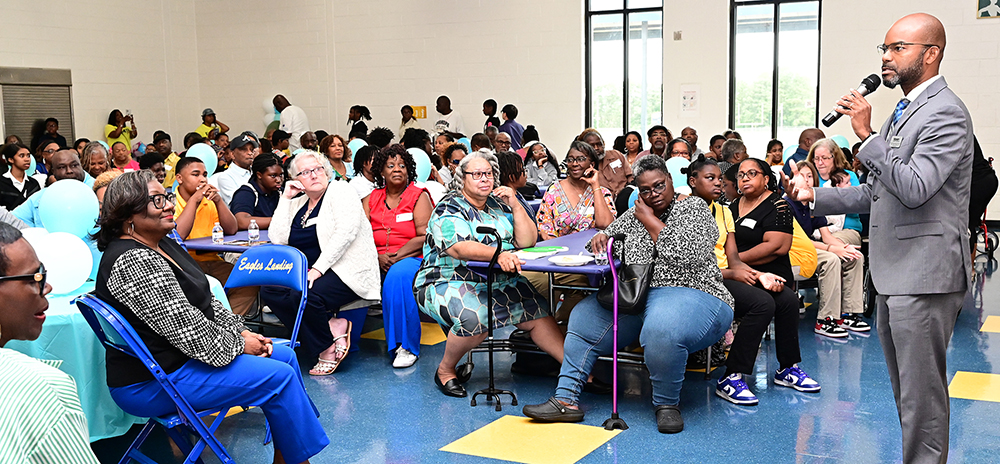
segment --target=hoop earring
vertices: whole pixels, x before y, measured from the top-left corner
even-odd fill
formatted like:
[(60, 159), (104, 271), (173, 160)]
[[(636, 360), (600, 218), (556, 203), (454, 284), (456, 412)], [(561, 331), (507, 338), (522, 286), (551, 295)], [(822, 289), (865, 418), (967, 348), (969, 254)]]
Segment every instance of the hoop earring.
[(134, 235), (134, 222), (131, 222), (130, 224), (130, 228), (131, 230), (127, 233), (130, 235)]

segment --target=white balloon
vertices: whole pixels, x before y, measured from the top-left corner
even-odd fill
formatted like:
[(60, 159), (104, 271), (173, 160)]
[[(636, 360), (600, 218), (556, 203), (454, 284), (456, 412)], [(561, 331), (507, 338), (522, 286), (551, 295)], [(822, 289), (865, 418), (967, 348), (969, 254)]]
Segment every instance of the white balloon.
[(49, 232), (45, 229), (41, 227), (34, 227), (30, 228), (27, 228), (20, 231), (23, 237), (28, 243), (32, 245), (32, 247), (37, 249), (43, 243), (38, 240), (44, 240), (44, 237), (48, 236)]
[(261, 120), (265, 128), (269, 125), (274, 121), (274, 117), (273, 113), (268, 113), (263, 116)]
[(275, 110), (272, 99), (266, 97), (262, 102), (262, 108), (264, 112), (268, 114), (268, 116), (273, 118), (273, 113), (274, 115)]
[(86, 282), (91, 273), (93, 265), (93, 256), (89, 247), (82, 239), (66, 232), (53, 232), (42, 238), (42, 246), (34, 246), (40, 261), (45, 265), (47, 273), (47, 281), (52, 287), (52, 294), (56, 295), (70, 293), (77, 289)]

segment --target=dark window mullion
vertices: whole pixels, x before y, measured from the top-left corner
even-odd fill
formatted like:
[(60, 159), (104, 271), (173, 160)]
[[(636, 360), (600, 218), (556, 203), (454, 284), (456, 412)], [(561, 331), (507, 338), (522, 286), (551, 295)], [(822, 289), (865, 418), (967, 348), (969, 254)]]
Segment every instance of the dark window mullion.
[(773, 59), (772, 82), (771, 128), (771, 139), (777, 138), (778, 119), (779, 91), (779, 51), (780, 29), (780, 15), (781, 5), (780, 1), (776, 1), (773, 10)]

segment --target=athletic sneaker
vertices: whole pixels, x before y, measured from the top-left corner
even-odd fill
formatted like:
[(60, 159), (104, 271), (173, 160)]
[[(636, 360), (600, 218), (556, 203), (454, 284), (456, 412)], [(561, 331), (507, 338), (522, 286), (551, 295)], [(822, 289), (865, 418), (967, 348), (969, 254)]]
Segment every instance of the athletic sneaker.
[(789, 387), (802, 392), (814, 393), (820, 391), (820, 385), (812, 379), (796, 365), (788, 368), (776, 371), (773, 382), (777, 385)]
[(400, 347), (396, 351), (396, 355), (393, 364), (393, 368), (406, 368), (410, 367), (417, 361), (418, 357), (404, 348)]
[(717, 382), (716, 395), (726, 400), (739, 405), (753, 406), (758, 404), (758, 399), (750, 390), (742, 378), (742, 374), (734, 373), (722, 378)]
[(823, 319), (817, 319), (814, 331), (817, 334), (833, 338), (841, 338), (848, 337), (848, 332), (838, 324), (837, 320), (829, 317)]
[(847, 314), (842, 316), (842, 318), (838, 322), (839, 327), (854, 332), (866, 332), (870, 331), (871, 327), (867, 322), (865, 322), (859, 314)]

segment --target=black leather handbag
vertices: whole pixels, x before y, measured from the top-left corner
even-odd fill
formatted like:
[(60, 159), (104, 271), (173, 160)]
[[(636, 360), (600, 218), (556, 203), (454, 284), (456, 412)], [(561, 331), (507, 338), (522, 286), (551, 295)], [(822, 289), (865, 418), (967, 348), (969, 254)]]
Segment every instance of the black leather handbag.
[(644, 264), (627, 264), (623, 262), (617, 273), (617, 279), (610, 279), (601, 286), (597, 293), (597, 300), (606, 310), (613, 311), (614, 299), (613, 286), (618, 285), (618, 313), (633, 315), (639, 314), (644, 310), (653, 274), (653, 270), (657, 256), (657, 251), (654, 244), (651, 262)]

